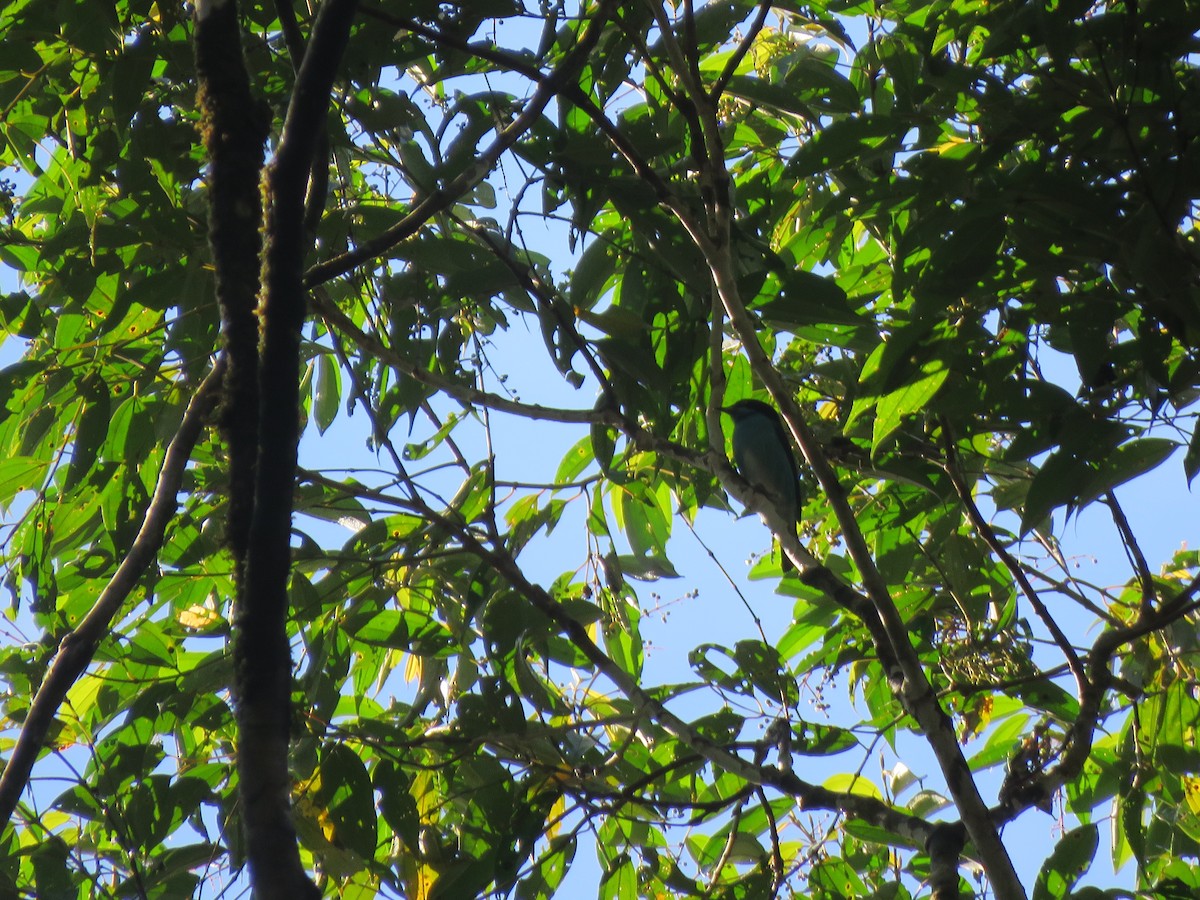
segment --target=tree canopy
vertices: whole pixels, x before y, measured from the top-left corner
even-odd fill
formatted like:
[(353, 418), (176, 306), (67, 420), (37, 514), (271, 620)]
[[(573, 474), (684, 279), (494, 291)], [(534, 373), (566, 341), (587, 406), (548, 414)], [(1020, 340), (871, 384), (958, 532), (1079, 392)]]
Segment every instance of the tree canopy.
[[(601, 898), (652, 897), (1192, 897), (1200, 890), (1199, 564), (1191, 482), (1200, 466), (1195, 404), (1200, 370), (1200, 8), (1183, 0), (692, 2), (196, 2), (15, 0), (0, 10), (0, 163), (3, 167), (0, 569), (9, 598), (3, 658), (0, 891), (4, 896), (205, 897), (254, 886), (258, 897), (548, 898), (584, 870)], [(721, 407), (751, 397), (778, 407), (800, 460), (804, 504), (799, 536), (731, 465)], [(664, 645), (679, 680), (647, 675), (648, 613), (663, 588), (721, 594), (731, 616), (692, 646)], [(775, 526), (748, 574), (721, 549), (680, 555), (689, 531), (746, 509)], [(1118, 584), (1092, 582), (1063, 549), (1078, 519), (1100, 511), (1123, 551)], [(1012, 857), (1016, 835), (1051, 812), (1061, 825), (1024, 884)], [(1177, 550), (1153, 551), (1127, 511), (1154, 501)], [(1104, 836), (1119, 877), (1079, 888)], [(763, 604), (791, 607), (782, 628), (754, 627)], [(779, 595), (741, 601), (747, 576)], [(868, 764), (885, 746), (897, 761), (880, 777)], [(1143, 485), (1164, 476), (1171, 491), (1149, 502)]]

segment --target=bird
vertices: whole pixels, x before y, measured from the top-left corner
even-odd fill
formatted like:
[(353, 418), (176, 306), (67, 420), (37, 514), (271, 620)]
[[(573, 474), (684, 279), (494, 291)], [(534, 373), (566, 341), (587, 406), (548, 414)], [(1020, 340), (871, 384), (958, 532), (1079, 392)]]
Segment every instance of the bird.
[[(792, 528), (798, 528), (802, 503), (802, 498), (798, 467), (788, 436), (778, 412), (765, 402), (745, 398), (721, 410), (732, 418), (733, 426), (732, 443), (734, 459), (738, 472), (749, 482), (771, 498), (780, 518)], [(783, 571), (788, 572), (794, 570), (794, 565), (786, 553), (781, 553)]]

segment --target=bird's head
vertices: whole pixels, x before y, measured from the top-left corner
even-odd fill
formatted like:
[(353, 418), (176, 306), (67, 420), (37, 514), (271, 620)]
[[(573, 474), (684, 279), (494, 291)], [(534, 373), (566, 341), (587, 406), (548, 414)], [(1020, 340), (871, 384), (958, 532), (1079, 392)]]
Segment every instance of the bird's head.
[(764, 417), (768, 419), (778, 421), (778, 414), (775, 409), (763, 401), (752, 399), (743, 399), (727, 407), (723, 407), (722, 411), (731, 417), (735, 424), (753, 419), (757, 417)]

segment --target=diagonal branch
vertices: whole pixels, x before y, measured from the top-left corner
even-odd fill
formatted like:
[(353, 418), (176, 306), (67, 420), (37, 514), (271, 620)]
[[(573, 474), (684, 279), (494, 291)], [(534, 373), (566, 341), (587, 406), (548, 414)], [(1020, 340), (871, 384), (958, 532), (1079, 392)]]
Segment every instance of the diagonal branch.
[(492, 144), (478, 155), (473, 163), (444, 187), (438, 187), (420, 199), (402, 220), (379, 235), (336, 257), (313, 266), (305, 273), (304, 282), (307, 287), (319, 285), (351, 271), (363, 263), (376, 258), (412, 235), (432, 217), (448, 208), (492, 172), (501, 157), (539, 118), (547, 106), (568, 84), (572, 83), (588, 59), (616, 6), (616, 0), (602, 0), (577, 44), (568, 52), (557, 69), (540, 79), (538, 88), (518, 116), (498, 132)]
[(912, 715), (935, 755), (970, 836), (977, 849), (999, 900), (1022, 900), (1026, 896), (1009, 855), (996, 830), (960, 746), (950, 718), (940, 704), (915, 652), (906, 626), (879, 571), (847, 497), (819, 442), (805, 423), (795, 400), (760, 344), (757, 333), (740, 296), (728, 243), (723, 243), (709, 257), (712, 274), (726, 310), (752, 366), (780, 408), (792, 434), (820, 484), (842, 530), (842, 537), (885, 632), (885, 643), (876, 644), (882, 659), (889, 649), (897, 668), (886, 670), (894, 692), (906, 710)]
[(139, 580), (155, 559), (168, 525), (174, 515), (186, 465), (207, 417), (216, 405), (227, 364), (222, 356), (214, 365), (196, 391), (173, 438), (167, 448), (154, 492), (139, 530), (128, 552), (91, 609), (76, 628), (65, 637), (33, 700), (17, 741), (0, 777), (0, 822), (9, 823), (59, 707), (69, 690), (91, 661), (99, 643), (107, 633), (110, 624)]
[(1124, 512), (1113, 492), (1109, 491), (1104, 495), (1104, 501), (1108, 507), (1121, 538), (1124, 547), (1138, 579), (1142, 594), (1141, 601), (1141, 613), (1144, 617), (1152, 611), (1157, 595), (1155, 584), (1149, 565)]
[[(1002, 900), (1025, 898), (1025, 892), (973, 778), (949, 717), (939, 702), (915, 652), (906, 625), (898, 611), (842, 487), (821, 446), (807, 426), (794, 399), (760, 343), (756, 329), (741, 296), (731, 245), (732, 235), (729, 196), (729, 180), (714, 106), (700, 85), (689, 85), (689, 98), (700, 117), (706, 144), (699, 181), (711, 194), (706, 199), (707, 216), (702, 221), (675, 198), (658, 198), (675, 214), (705, 258), (715, 290), (750, 363), (783, 414), (791, 432), (821, 486), (842, 530), (844, 541), (881, 626), (871, 631), (893, 691), (929, 741), (971, 838), (979, 852), (998, 897)], [(796, 540), (783, 540), (787, 529), (774, 528), (790, 557)], [(794, 559), (803, 574), (808, 567), (803, 559)]]
[[(723, 454), (715, 451), (700, 454), (639, 427), (636, 422), (611, 407), (583, 410), (548, 407), (511, 400), (450, 379), (420, 367), (360, 328), (318, 288), (311, 293), (312, 303), (329, 328), (336, 328), (369, 355), (383, 361), (408, 377), (445, 393), (465, 405), (478, 405), (501, 412), (539, 420), (610, 426), (618, 429), (639, 448), (660, 454), (718, 477), (731, 495), (747, 508), (772, 521), (778, 516), (774, 503), (734, 471)], [(862, 621), (871, 633), (885, 671), (894, 671), (898, 667), (881, 621), (869, 599), (855, 590), (812, 556), (800, 542), (794, 531), (777, 524), (775, 529), (782, 546), (798, 564), (804, 583), (820, 591)]]
[(773, 5), (769, 0), (760, 0), (755, 18), (751, 24), (747, 34), (742, 38), (733, 54), (726, 63), (722, 71), (709, 90), (710, 101), (715, 104), (719, 101), (726, 86), (734, 74), (765, 24), (766, 18)]
[(587, 627), (579, 622), (541, 586), (529, 581), (519, 564), (506, 549), (490, 549), (482, 544), (473, 531), (459, 520), (441, 514), (419, 500), (399, 502), (418, 515), (449, 531), (465, 550), (490, 566), (537, 610), (554, 622), (556, 627), (577, 647), (592, 665), (638, 708), (684, 745), (714, 766), (759, 787), (769, 787), (796, 798), (801, 808), (837, 810), (893, 832), (922, 847), (933, 833), (934, 825), (868, 796), (832, 791), (801, 779), (788, 767), (753, 763), (702, 735), (675, 714), (616, 663), (592, 640)]

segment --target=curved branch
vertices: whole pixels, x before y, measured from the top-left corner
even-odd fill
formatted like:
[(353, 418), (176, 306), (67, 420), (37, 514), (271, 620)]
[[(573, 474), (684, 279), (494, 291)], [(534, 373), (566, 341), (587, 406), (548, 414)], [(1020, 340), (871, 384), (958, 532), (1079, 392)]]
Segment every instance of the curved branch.
[(177, 508), (177, 499), (186, 466), (208, 416), (215, 407), (226, 368), (225, 357), (220, 357), (196, 391), (174, 436), (168, 444), (153, 495), (149, 503), (141, 526), (128, 552), (86, 616), (60, 643), (59, 650), (32, 702), (16, 743), (0, 777), (0, 822), (9, 823), (59, 707), (69, 690), (91, 661), (99, 643), (108, 632), (108, 627), (143, 574), (153, 562), (162, 543), (166, 529)]
[(1001, 811), (1004, 820), (1015, 818), (1023, 809), (1036, 804), (1039, 799), (1049, 797), (1062, 786), (1076, 778), (1090, 755), (1093, 735), (1098, 722), (1105, 693), (1115, 680), (1110, 669), (1112, 659), (1121, 647), (1142, 636), (1165, 627), (1183, 617), (1200, 611), (1200, 600), (1196, 599), (1200, 589), (1200, 575), (1197, 575), (1187, 586), (1155, 612), (1143, 615), (1132, 625), (1120, 628), (1109, 628), (1100, 634), (1088, 655), (1086, 665), (1089, 678), (1089, 689), (1080, 700), (1080, 711), (1065, 738), (1066, 749), (1057, 765), (1045, 773), (1038, 781), (1039, 791), (1033, 796), (1022, 796), (1021, 803)]

